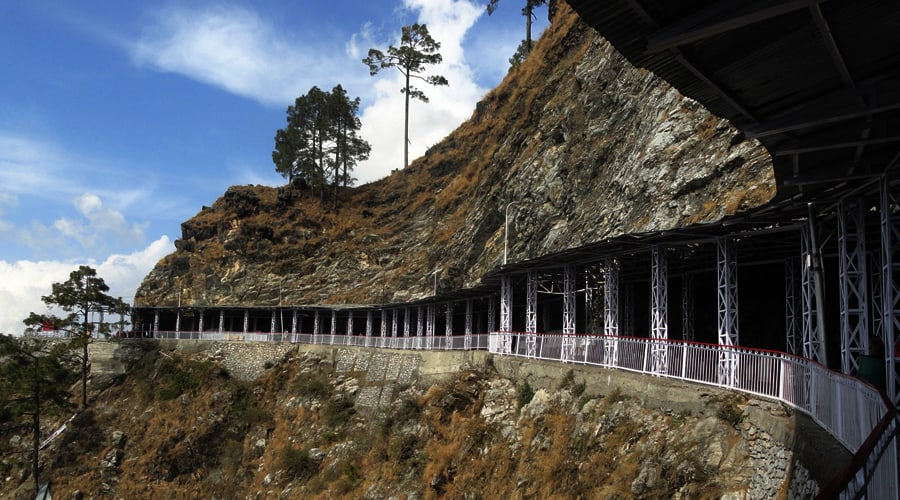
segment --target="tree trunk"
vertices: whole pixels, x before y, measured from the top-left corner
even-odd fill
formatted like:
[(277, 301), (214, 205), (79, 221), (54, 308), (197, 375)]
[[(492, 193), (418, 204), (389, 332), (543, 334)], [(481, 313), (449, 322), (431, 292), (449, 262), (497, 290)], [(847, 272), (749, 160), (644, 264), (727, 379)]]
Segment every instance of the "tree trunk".
[(526, 44), (527, 50), (526, 55), (530, 54), (532, 47), (532, 22), (533, 8), (529, 2), (525, 12), (526, 18)]
[(406, 76), (405, 109), (404, 140), (404, 168), (408, 167), (408, 146), (409, 142), (408, 138), (409, 122), (409, 105), (410, 101), (409, 96), (410, 78), (409, 71), (407, 68)]

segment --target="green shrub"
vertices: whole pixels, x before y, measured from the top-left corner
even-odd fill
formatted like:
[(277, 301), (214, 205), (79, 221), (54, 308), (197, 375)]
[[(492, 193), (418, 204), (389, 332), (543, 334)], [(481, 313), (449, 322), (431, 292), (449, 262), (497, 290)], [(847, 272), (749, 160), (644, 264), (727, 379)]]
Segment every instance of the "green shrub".
[(317, 399), (324, 398), (330, 394), (330, 387), (326, 378), (318, 374), (301, 374), (294, 382), (292, 387), (293, 391), (302, 396)]
[(354, 404), (352, 400), (343, 397), (328, 402), (323, 409), (323, 416), (325, 425), (331, 427), (336, 427), (345, 424), (355, 412)]
[(292, 479), (306, 480), (318, 473), (319, 465), (317, 461), (312, 458), (307, 450), (302, 450), (291, 447), (285, 447), (282, 451), (279, 457), (279, 466), (286, 471), (287, 475)]
[(729, 399), (721, 402), (717, 412), (717, 417), (733, 426), (736, 426), (744, 420), (743, 412), (733, 399)]
[(521, 408), (529, 403), (533, 398), (535, 394), (534, 389), (530, 385), (527, 379), (519, 388), (518, 392), (517, 403), (517, 409), (521, 409)]

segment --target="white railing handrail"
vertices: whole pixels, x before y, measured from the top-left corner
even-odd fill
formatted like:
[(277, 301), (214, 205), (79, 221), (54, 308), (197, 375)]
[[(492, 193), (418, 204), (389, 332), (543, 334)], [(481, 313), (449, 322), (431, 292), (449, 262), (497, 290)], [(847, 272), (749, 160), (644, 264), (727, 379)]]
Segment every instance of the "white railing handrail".
[[(626, 370), (653, 376), (660, 376), (725, 388), (780, 401), (805, 413), (852, 452), (859, 450), (887, 415), (894, 415), (894, 410), (876, 388), (859, 379), (835, 372), (811, 360), (775, 351), (675, 340), (576, 334), (545, 334), (506, 332), (492, 332), (488, 341), (489, 351), (495, 354), (590, 365)], [(898, 498), (896, 439), (892, 437), (887, 445), (892, 451), (881, 453), (877, 462), (864, 475), (872, 480), (849, 486), (876, 492), (873, 498)]]

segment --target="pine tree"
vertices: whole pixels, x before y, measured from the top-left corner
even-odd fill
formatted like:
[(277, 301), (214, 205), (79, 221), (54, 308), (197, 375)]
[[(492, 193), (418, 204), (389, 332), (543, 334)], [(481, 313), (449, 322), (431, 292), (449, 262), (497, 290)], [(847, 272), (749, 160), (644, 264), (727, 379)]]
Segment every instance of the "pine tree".
[(389, 46), (386, 53), (376, 49), (370, 49), (363, 63), (368, 65), (372, 76), (376, 75), (381, 69), (390, 68), (397, 68), (405, 78), (405, 84), (401, 91), (405, 96), (404, 149), (404, 167), (408, 167), (409, 125), (409, 107), (410, 97), (427, 103), (428, 99), (424, 92), (411, 85), (411, 79), (418, 79), (430, 85), (439, 86), (445, 86), (449, 84), (447, 79), (440, 75), (424, 76), (425, 66), (442, 63), (442, 55), (438, 52), (441, 44), (433, 39), (429, 33), (426, 24), (416, 24), (402, 27), (400, 47)]
[[(83, 265), (70, 273), (69, 279), (61, 283), (53, 283), (51, 294), (42, 297), (42, 301), (49, 306), (56, 306), (71, 314), (64, 318), (31, 313), (24, 323), (31, 327), (40, 327), (51, 322), (55, 329), (68, 331), (72, 338), (68, 346), (81, 350), (80, 360), (81, 366), (81, 407), (87, 406), (87, 378), (89, 370), (88, 345), (95, 333), (108, 331), (110, 323), (91, 323), (91, 313), (123, 310), (128, 306), (120, 299), (108, 295), (109, 287), (93, 268)], [(95, 326), (98, 332), (93, 331)]]
[(76, 377), (71, 368), (71, 360), (67, 346), (62, 343), (52, 343), (45, 339), (30, 337), (16, 338), (0, 334), (0, 399), (0, 423), (6, 432), (28, 428), (32, 435), (31, 462), (35, 496), (40, 486), (39, 452), (41, 441), (41, 419), (45, 416), (58, 414), (74, 407), (70, 402), (71, 393), (67, 390)]

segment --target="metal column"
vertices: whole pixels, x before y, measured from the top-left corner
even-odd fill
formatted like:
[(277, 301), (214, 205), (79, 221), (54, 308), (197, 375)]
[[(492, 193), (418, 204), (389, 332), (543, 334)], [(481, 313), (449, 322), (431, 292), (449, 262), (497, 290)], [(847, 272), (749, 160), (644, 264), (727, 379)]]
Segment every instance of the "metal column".
[[(619, 336), (619, 262), (613, 257), (606, 257), (604, 260), (604, 334), (608, 336)], [(613, 341), (604, 343), (604, 358), (603, 362), (606, 364), (614, 364), (617, 360), (617, 352), (618, 342), (614, 340)]]
[(684, 273), (682, 276), (682, 339), (688, 341), (692, 341), (695, 339), (694, 324), (694, 275), (690, 273)]
[(501, 275), (501, 290), (500, 313), (500, 331), (504, 333), (510, 333), (512, 330), (512, 319), (511, 314), (513, 305), (512, 303), (513, 297), (511, 279), (508, 274)]
[(473, 329), (473, 299), (466, 299), (465, 304), (466, 308), (465, 317), (465, 330), (464, 349), (468, 350), (471, 348), (471, 344)]
[(181, 323), (181, 310), (180, 308), (176, 310), (176, 322), (175, 329), (176, 333), (180, 333)]
[(496, 298), (494, 295), (490, 295), (488, 302), (488, 325), (487, 332), (491, 332), (495, 331), (496, 321)]
[(802, 318), (802, 356), (826, 364), (826, 360), (821, 359), (820, 355), (821, 351), (820, 328), (817, 311), (818, 306), (814, 289), (813, 256), (810, 247), (809, 225), (805, 223), (802, 227), (801, 246), (801, 294)]
[(530, 269), (527, 273), (526, 294), (526, 333), (537, 333), (537, 322), (536, 318), (537, 314), (537, 280), (536, 271)]
[(426, 331), (426, 344), (428, 349), (433, 348), (434, 337), (435, 331), (435, 304), (430, 302), (427, 306)]
[(891, 192), (890, 181), (886, 174), (881, 183), (881, 231), (882, 249), (881, 268), (882, 288), (882, 327), (886, 354), (887, 392), (889, 398), (896, 404), (900, 401), (900, 375), (897, 371), (896, 361), (900, 339), (900, 216), (893, 213), (900, 205), (900, 195), (895, 191)]
[[(723, 237), (716, 240), (717, 254), (717, 281), (718, 339), (719, 345), (730, 346), (739, 346), (738, 301), (738, 278), (737, 257), (733, 239), (729, 237)], [(719, 360), (718, 379), (720, 384), (734, 387), (737, 370), (737, 354), (729, 350), (725, 350)]]
[(409, 337), (410, 335), (411, 307), (404, 307), (404, 320), (403, 337)]
[(335, 337), (337, 329), (337, 315), (336, 310), (332, 309), (331, 314), (331, 323), (330, 327), (331, 339), (331, 344), (333, 345), (335, 341)]
[(314, 344), (316, 338), (320, 333), (321, 328), (320, 315), (321, 311), (316, 310), (314, 314), (313, 337)]
[(526, 356), (531, 357), (536, 357), (536, 336), (534, 335), (537, 331), (537, 273), (534, 269), (527, 272), (526, 293), (526, 327), (525, 332), (533, 335), (526, 336)]
[(568, 363), (574, 359), (575, 343), (576, 298), (575, 289), (575, 271), (573, 265), (565, 265), (563, 271), (563, 331), (561, 360)]
[(351, 344), (351, 339), (353, 335), (354, 319), (354, 313), (351, 309), (348, 313), (347, 325), (346, 340), (346, 344)]
[(653, 246), (651, 252), (651, 330), (650, 334), (651, 338), (659, 341), (651, 343), (651, 373), (665, 375), (667, 372), (667, 343), (663, 341), (668, 338), (668, 278), (666, 249), (658, 246)]
[(868, 354), (868, 290), (866, 274), (865, 215), (862, 200), (857, 200), (855, 204), (842, 200), (839, 207), (838, 220), (841, 339), (841, 361), (842, 373), (856, 375), (859, 365), (858, 356)]
[(786, 296), (785, 311), (786, 350), (787, 354), (802, 355), (801, 345), (802, 335), (801, 327), (802, 311), (801, 300), (799, 294), (799, 259), (795, 258), (790, 258), (785, 261), (785, 298)]
[[(453, 302), (448, 302), (446, 305), (446, 310), (445, 333), (445, 337), (452, 337), (453, 333), (453, 314), (454, 306)], [(450, 347), (449, 345), (446, 347)]]

